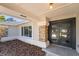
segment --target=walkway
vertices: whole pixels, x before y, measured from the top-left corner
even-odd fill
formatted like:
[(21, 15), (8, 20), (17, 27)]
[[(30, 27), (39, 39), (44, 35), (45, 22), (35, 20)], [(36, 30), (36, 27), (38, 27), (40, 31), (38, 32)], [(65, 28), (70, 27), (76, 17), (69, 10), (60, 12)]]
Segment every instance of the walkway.
[(44, 49), (43, 49), (47, 54), (45, 55), (50, 56), (79, 56), (79, 55), (76, 51), (76, 50), (73, 49), (68, 47), (65, 47), (57, 45), (51, 44), (48, 48)]

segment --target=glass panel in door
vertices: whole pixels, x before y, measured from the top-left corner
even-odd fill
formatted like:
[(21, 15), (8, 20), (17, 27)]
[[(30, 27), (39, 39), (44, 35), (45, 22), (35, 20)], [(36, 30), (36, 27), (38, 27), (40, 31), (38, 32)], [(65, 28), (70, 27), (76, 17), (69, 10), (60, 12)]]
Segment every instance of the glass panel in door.
[(54, 24), (53, 26), (52, 24), (51, 36), (51, 41), (54, 43), (58, 43), (59, 39), (59, 24)]
[(70, 46), (71, 44), (71, 43), (70, 39), (71, 41), (70, 36), (70, 23), (66, 22), (68, 23), (60, 23), (52, 24), (51, 27), (51, 42), (54, 43), (66, 46)]
[(70, 23), (61, 23), (60, 26), (60, 31), (59, 29), (60, 33), (60, 37), (59, 42), (60, 44), (70, 46), (71, 42), (70, 39), (71, 41), (70, 36), (70, 29), (71, 31), (70, 27)]

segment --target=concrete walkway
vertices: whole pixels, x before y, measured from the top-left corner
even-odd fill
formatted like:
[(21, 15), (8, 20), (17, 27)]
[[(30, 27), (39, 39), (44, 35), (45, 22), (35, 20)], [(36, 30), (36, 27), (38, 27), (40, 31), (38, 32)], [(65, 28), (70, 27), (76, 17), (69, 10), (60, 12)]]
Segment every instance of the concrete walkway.
[(75, 52), (77, 51), (73, 49), (68, 47), (61, 46), (53, 44), (52, 44), (47, 48), (42, 50), (46, 52), (46, 56), (79, 56), (79, 53)]

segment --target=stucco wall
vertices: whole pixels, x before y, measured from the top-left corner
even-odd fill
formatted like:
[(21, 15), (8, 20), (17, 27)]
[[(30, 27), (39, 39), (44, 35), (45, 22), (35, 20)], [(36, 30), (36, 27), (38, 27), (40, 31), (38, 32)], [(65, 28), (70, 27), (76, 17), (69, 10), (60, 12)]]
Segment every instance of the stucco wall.
[[(22, 41), (28, 43), (38, 46), (44, 48), (48, 47), (47, 46), (46, 42), (40, 41), (39, 38), (39, 29), (40, 25), (39, 27), (38, 22), (28, 22), (30, 23), (23, 24), (18, 26), (19, 34), (20, 34), (18, 38)], [(21, 27), (24, 26), (32, 26), (32, 37), (21, 36)]]
[(12, 36), (18, 36), (19, 34), (18, 33), (18, 29), (16, 27), (12, 26), (11, 26), (9, 27), (8, 28), (8, 37), (12, 37), (10, 36), (14, 37)]
[[(4, 42), (4, 41), (14, 40), (14, 39), (17, 39), (17, 36), (19, 36), (19, 31), (18, 28), (16, 26), (9, 26), (7, 27), (8, 28), (8, 37), (2, 37), (0, 41)], [(6, 27), (6, 26), (5, 26)]]

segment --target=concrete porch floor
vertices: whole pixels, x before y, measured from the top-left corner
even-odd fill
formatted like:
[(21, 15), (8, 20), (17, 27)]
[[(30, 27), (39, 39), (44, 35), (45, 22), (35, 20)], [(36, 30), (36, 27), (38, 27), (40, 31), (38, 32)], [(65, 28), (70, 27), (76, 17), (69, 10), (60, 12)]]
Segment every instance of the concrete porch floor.
[(61, 46), (53, 44), (50, 44), (49, 47), (48, 47), (45, 49), (42, 50), (46, 52), (46, 56), (79, 56), (79, 53), (76, 52), (76, 50), (68, 47)]

